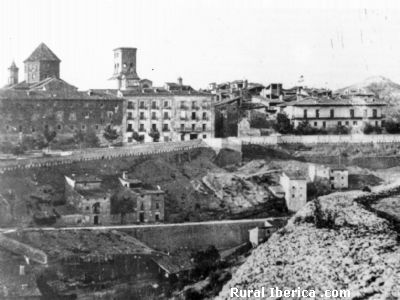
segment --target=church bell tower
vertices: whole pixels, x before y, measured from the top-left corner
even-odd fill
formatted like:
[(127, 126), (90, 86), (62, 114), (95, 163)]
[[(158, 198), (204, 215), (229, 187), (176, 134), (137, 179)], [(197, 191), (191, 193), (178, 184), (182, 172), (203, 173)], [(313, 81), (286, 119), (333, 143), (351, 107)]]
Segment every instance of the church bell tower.
[(19, 69), (16, 65), (14, 61), (13, 61), (11, 65), (8, 69), (9, 70), (8, 85), (11, 86), (17, 84), (19, 79), (18, 80), (18, 75)]
[(111, 79), (115, 80), (117, 84), (117, 89), (125, 90), (139, 88), (140, 84), (140, 79), (137, 74), (136, 69), (136, 58), (137, 48), (129, 48), (123, 47), (114, 49), (114, 73)]

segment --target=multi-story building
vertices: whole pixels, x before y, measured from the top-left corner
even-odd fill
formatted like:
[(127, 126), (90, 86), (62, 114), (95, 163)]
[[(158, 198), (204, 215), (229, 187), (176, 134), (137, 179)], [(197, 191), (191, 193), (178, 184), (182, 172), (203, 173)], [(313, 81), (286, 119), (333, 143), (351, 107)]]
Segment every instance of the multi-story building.
[(373, 126), (382, 126), (383, 116), (382, 111), (386, 104), (373, 98), (368, 98), (352, 97), (349, 99), (340, 98), (336, 99), (326, 98), (307, 98), (302, 100), (279, 104), (282, 112), (286, 113), (295, 128), (302, 122), (308, 121), (311, 126), (318, 128), (334, 128), (341, 125), (355, 129), (359, 129), (367, 123)]
[(25, 61), (25, 81), (18, 82), (18, 69), (14, 62), (9, 69), (8, 85), (0, 90), (0, 139), (20, 139), (25, 136), (40, 134), (46, 129), (57, 131), (57, 138), (64, 137), (70, 137), (78, 130), (85, 131), (92, 130), (101, 137), (104, 127), (111, 125), (121, 131), (123, 116), (123, 106), (124, 100), (114, 95), (99, 94), (79, 91), (76, 87), (69, 84), (60, 78), (60, 59), (42, 42)]
[(114, 75), (110, 78), (116, 81), (117, 89), (111, 90), (98, 90), (98, 92), (115, 95), (126, 100), (126, 105), (124, 138), (124, 142), (128, 143), (135, 142), (135, 137), (140, 140), (149, 141), (153, 141), (154, 133), (159, 133), (159, 141), (177, 141), (195, 139), (202, 139), (209, 138), (214, 136), (214, 129), (212, 99), (211, 93), (197, 91), (188, 85), (184, 85), (180, 77), (176, 83), (172, 82), (166, 83), (164, 87), (154, 87), (151, 81), (147, 79), (140, 79), (136, 71), (136, 48), (118, 48), (114, 50)]
[(307, 200), (307, 180), (304, 175), (297, 172), (284, 172), (280, 177), (280, 183), (285, 193), (285, 198), (287, 207), (290, 211), (295, 212), (302, 208), (306, 204)]

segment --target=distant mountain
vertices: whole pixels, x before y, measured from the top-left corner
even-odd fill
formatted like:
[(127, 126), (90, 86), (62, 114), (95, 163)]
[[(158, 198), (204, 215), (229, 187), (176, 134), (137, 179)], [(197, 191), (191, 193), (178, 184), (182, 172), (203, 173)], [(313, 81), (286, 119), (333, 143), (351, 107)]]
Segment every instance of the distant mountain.
[(346, 93), (346, 91), (354, 92), (361, 91), (359, 92), (371, 93), (375, 94), (376, 97), (387, 103), (391, 106), (395, 107), (395, 109), (392, 107), (388, 110), (388, 114), (394, 113), (399, 114), (400, 110), (400, 85), (383, 76), (373, 76), (368, 78), (363, 81), (349, 86), (338, 90), (335, 92), (342, 93)]
[(344, 93), (346, 90), (351, 91), (360, 91), (374, 94), (381, 99), (392, 103), (392, 100), (399, 100), (392, 104), (400, 104), (400, 85), (383, 76), (374, 76), (368, 78), (363, 81), (347, 87), (338, 90), (337, 92)]

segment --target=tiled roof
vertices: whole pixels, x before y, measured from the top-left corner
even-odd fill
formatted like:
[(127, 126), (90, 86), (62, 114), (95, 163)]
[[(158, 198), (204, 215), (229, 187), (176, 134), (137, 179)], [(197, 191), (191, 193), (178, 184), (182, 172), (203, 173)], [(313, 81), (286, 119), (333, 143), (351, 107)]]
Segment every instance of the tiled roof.
[(110, 93), (93, 93), (89, 91), (86, 92), (82, 91), (78, 91), (76, 87), (59, 78), (49, 77), (37, 83), (29, 84), (24, 81), (10, 87), (0, 89), (0, 100), (25, 100), (30, 99), (35, 100), (44, 99), (67, 100), (116, 100), (121, 101), (123, 100)]
[(337, 98), (335, 99), (322, 97), (320, 98), (309, 97), (298, 101), (294, 101), (278, 105), (281, 106), (385, 106), (387, 103), (373, 99), (363, 99), (357, 98), (345, 99)]
[(43, 61), (56, 61), (60, 62), (61, 61), (52, 51), (48, 46), (43, 43), (41, 43), (32, 53), (24, 62)]

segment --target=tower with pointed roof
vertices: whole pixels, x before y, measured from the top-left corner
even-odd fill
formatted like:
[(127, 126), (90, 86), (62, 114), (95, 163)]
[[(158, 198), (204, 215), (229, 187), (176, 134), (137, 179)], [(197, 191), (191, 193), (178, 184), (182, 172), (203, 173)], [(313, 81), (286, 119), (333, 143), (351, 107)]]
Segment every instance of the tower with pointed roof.
[(9, 86), (14, 85), (18, 83), (18, 75), (19, 69), (16, 65), (14, 61), (13, 61), (11, 65), (8, 69), (9, 71), (8, 84)]
[(60, 64), (61, 60), (52, 52), (48, 46), (43, 43), (41, 43), (24, 62), (25, 66), (25, 79), (28, 84), (38, 82), (50, 77), (60, 78)]

